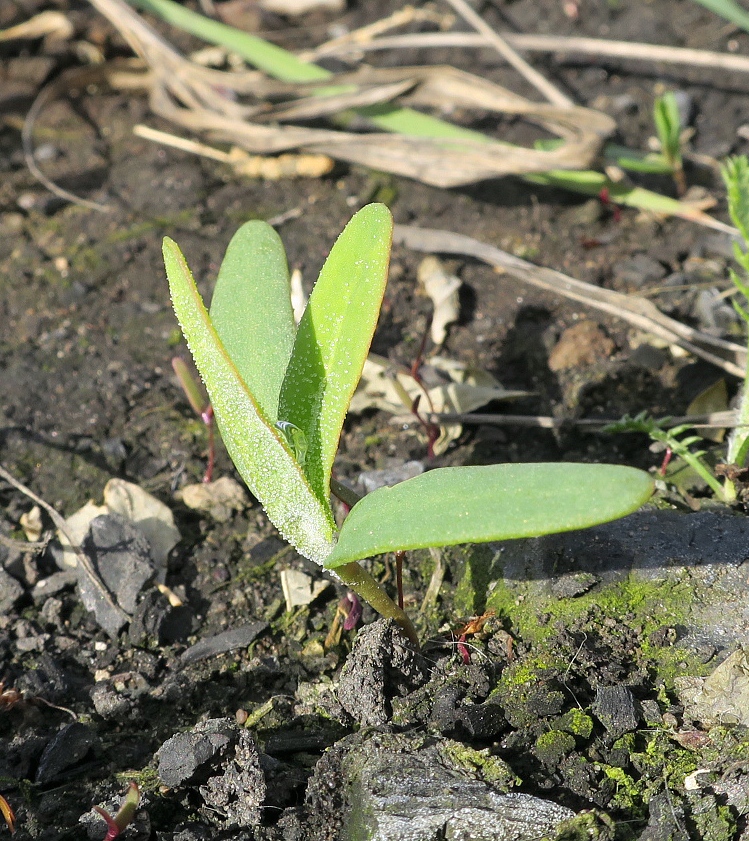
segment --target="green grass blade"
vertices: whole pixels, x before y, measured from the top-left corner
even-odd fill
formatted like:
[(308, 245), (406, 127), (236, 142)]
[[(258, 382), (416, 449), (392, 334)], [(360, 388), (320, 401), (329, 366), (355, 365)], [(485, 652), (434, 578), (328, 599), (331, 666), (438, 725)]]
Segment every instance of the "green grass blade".
[(649, 499), (653, 490), (653, 480), (643, 471), (621, 466), (562, 463), (540, 463), (447, 468), (431, 471), (392, 487), (379, 489), (366, 496), (352, 508), (340, 531), (339, 541), (324, 566), (332, 569), (347, 562), (395, 550), (530, 537), (588, 527), (621, 517), (634, 511)]
[(610, 143), (605, 145), (603, 152), (605, 160), (614, 164), (625, 170), (648, 174), (671, 175), (674, 170), (661, 154), (630, 149), (621, 145)]
[(604, 174), (594, 171), (574, 171), (555, 170), (523, 177), (530, 182), (563, 189), (589, 196), (599, 196), (602, 190), (607, 190), (609, 199), (615, 203), (669, 216), (675, 216), (721, 230), (726, 230), (727, 226), (705, 213), (685, 203), (640, 187), (612, 181)]
[[(210, 43), (222, 45), (239, 55), (252, 65), (281, 81), (306, 83), (332, 78), (334, 74), (314, 64), (302, 61), (292, 53), (260, 38), (194, 12), (170, 0), (128, 0), (132, 5), (156, 14), (169, 23)], [(357, 109), (356, 114), (364, 117), (383, 130), (413, 136), (481, 140), (491, 144), (492, 139), (481, 133), (460, 127), (408, 108), (402, 108), (381, 104)], [(348, 87), (335, 87), (320, 92), (328, 94), (351, 89)]]
[(280, 420), (292, 422), (305, 433), (307, 444), (305, 471), (313, 490), (324, 500), (328, 500), (331, 471), (342, 427), (351, 397), (358, 383), (376, 325), (387, 280), (393, 223), (390, 211), (383, 204), (371, 204), (359, 211), (348, 224), (332, 248), (313, 290), (298, 329), (294, 347), (281, 391), (278, 416)]
[(163, 251), (174, 309), (198, 369), (205, 383), (225, 445), (237, 469), (280, 533), (307, 558), (322, 564), (333, 547), (334, 525), (330, 508), (313, 493), (283, 436), (266, 417), (244, 382), (212, 324), (185, 260), (176, 243), (165, 237)]
[(291, 353), (296, 331), (290, 295), (290, 285), (285, 250), (277, 232), (267, 223), (255, 220), (246, 223), (239, 229), (230, 242), (220, 268), (210, 307), (210, 318), (223, 344), (245, 383), (267, 418), (275, 424), (281, 386)]
[(211, 43), (223, 46), (239, 55), (257, 68), (280, 80), (290, 82), (312, 82), (332, 77), (332, 73), (311, 63), (302, 61), (288, 51), (255, 36), (195, 12), (170, 0), (128, 0), (131, 4), (158, 15), (173, 26)]
[(696, 1), (714, 13), (733, 23), (746, 31), (749, 31), (749, 13), (734, 0), (698, 0)]

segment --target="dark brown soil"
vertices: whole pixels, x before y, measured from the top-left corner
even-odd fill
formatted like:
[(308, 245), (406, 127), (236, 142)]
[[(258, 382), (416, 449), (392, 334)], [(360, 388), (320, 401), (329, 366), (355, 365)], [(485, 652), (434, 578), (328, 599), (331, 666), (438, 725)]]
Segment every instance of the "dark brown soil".
[[(77, 62), (72, 42), (0, 41), (0, 459), (8, 470), (67, 517), (117, 476), (139, 485), (172, 507), (183, 539), (170, 558), (167, 582), (187, 606), (156, 633), (150, 625), (111, 641), (81, 605), (72, 581), (47, 598), (33, 595), (36, 582), (58, 571), (52, 551), (30, 556), (0, 545), (0, 560), (24, 591), (0, 616), (0, 680), (24, 697), (0, 696), (0, 791), (17, 811), (19, 839), (79, 838), (87, 831), (78, 821), (97, 803), (115, 807), (131, 778), (141, 785), (144, 809), (130, 838), (323, 838), (320, 769), (305, 801), (306, 786), (324, 750), (357, 728), (355, 719), (326, 697), (350, 651), (355, 631), (327, 651), (322, 648), (342, 593), (331, 587), (309, 607), (285, 614), (278, 570), (295, 566), (318, 578), (319, 571), (286, 549), (256, 505), (220, 524), (175, 502), (174, 491), (203, 477), (206, 439), (172, 375), (172, 356), (186, 353), (170, 306), (159, 244), (165, 234), (178, 241), (207, 296), (229, 238), (242, 221), (302, 211), (278, 227), (290, 259), (310, 287), (334, 239), (354, 211), (372, 199), (386, 199), (398, 222), (464, 233), (573, 276), (624, 292), (647, 293), (673, 316), (700, 324), (696, 288), (659, 294), (667, 277), (726, 288), (729, 238), (676, 219), (656, 219), (509, 178), (449, 192), (343, 164), (320, 180), (238, 181), (225, 166), (156, 145), (131, 134), (138, 121), (171, 129), (152, 117), (143, 95), (95, 87), (58, 97), (41, 111), (34, 139), (45, 173), (64, 188), (107, 205), (105, 214), (60, 201), (36, 182), (25, 166), (19, 129), (39, 88)], [(550, 658), (557, 666), (531, 692), (497, 680), (506, 668), (518, 673), (538, 656), (509, 615), (489, 624), (473, 655), (448, 643), (465, 620), (446, 593), (437, 610), (421, 617), (419, 631), (435, 643), (419, 687), (398, 685), (384, 707), (392, 726), (436, 731), (502, 757), (522, 781), (521, 789), (578, 810), (599, 808), (616, 822), (600, 837), (638, 838), (667, 794), (684, 794), (672, 756), (647, 764), (642, 733), (655, 726), (653, 716), (679, 715), (672, 689), (659, 684), (639, 617), (592, 611), (560, 631)], [(470, 260), (449, 260), (464, 283), (461, 321), (451, 328), (442, 354), (485, 367), (507, 387), (534, 393), (511, 409), (514, 413), (615, 418), (639, 412), (678, 415), (720, 372), (692, 358), (639, 349), (628, 325), (526, 286)], [(738, 130), (747, 120), (747, 78), (646, 63), (540, 59), (535, 64), (578, 102), (605, 110), (618, 121), (620, 141), (641, 149), (648, 144), (654, 95), (664, 87), (684, 91), (694, 110), (688, 180), (717, 197), (716, 216), (726, 217), (721, 179), (704, 160), (746, 150)], [(749, 37), (687, 0), (581, 5), (578, 20), (569, 20), (559, 0), (484, 3), (482, 13), (495, 27), (747, 52)], [(273, 698), (272, 709), (253, 730), (264, 758), (267, 798), (235, 822), (202, 800), (196, 783), (165, 789), (155, 777), (155, 753), (167, 739), (205, 719), (251, 714)], [(468, 429), (439, 463), (460, 464), (544, 460), (611, 461), (649, 468), (658, 461), (643, 438), (484, 425)], [(421, 256), (396, 246), (387, 296), (373, 350), (411, 366), (432, 308), (414, 280)], [(348, 418), (338, 470), (354, 482), (361, 471), (426, 457), (426, 443), (417, 423), (405, 430), (382, 412)], [(0, 3), (0, 29), (52, 7), (70, 13), (78, 42), (91, 41), (109, 58), (128, 53), (120, 39), (85, 2)], [(294, 23), (270, 16), (262, 21), (278, 43), (296, 49), (322, 41), (333, 23), (352, 27), (381, 18), (402, 4), (356, 2), (337, 19), (319, 14)], [(489, 51), (375, 55), (372, 63), (452, 63), (531, 96), (532, 92)], [(609, 729), (595, 706), (600, 687), (629, 685), (650, 714), (638, 718), (638, 731)], [(185, 665), (179, 656), (194, 641), (255, 621), (268, 623), (253, 642), (239, 649)], [(677, 806), (692, 837), (746, 838), (746, 814), (722, 799), (713, 807), (729, 812), (723, 836), (695, 807)], [(598, 326), (582, 332), (593, 349), (568, 367), (548, 360), (564, 332), (587, 318)], [(20, 538), (19, 518), (32, 504), (7, 484), (0, 489), (0, 532)], [(72, 750), (54, 742), (74, 719), (83, 730), (69, 735), (80, 756), (60, 770), (50, 769), (50, 753)], [(407, 596), (416, 611), (430, 579), (418, 563), (407, 581)], [(596, 720), (576, 731), (565, 718), (592, 706)], [(642, 177), (641, 184), (672, 195), (668, 179)], [(91, 695), (104, 681), (113, 698), (95, 708)], [(235, 475), (220, 444), (215, 474)], [(742, 739), (727, 735), (720, 748), (729, 756)], [(104, 824), (91, 818), (91, 838), (102, 838)], [(540, 737), (549, 732), (567, 734), (557, 743)], [(184, 49), (197, 44), (169, 33)], [(694, 770), (681, 753), (679, 770)]]

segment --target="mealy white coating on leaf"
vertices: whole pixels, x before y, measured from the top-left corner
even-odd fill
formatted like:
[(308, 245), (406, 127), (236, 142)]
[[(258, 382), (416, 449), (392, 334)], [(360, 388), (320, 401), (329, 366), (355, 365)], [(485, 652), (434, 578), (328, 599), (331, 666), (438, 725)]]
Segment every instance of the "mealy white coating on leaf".
[(319, 497), (327, 500), (331, 470), (348, 404), (358, 382), (378, 316), (387, 276), (392, 220), (388, 210), (381, 205), (366, 207), (355, 216), (338, 239), (317, 281), (300, 324), (295, 345), (281, 391), (278, 415), (291, 420), (305, 431), (308, 444), (305, 472)]
[(164, 255), (174, 309), (198, 369), (205, 382), (225, 445), (236, 467), (282, 536), (307, 558), (322, 564), (335, 545), (335, 528), (331, 512), (312, 491), (284, 438), (265, 417), (245, 385), (212, 326), (189, 269), (176, 244), (166, 238), (164, 245)]

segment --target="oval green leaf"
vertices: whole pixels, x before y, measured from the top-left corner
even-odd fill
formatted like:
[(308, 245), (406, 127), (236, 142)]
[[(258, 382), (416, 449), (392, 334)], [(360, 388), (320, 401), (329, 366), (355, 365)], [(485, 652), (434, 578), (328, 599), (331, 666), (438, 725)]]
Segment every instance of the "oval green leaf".
[(312, 491), (284, 436), (268, 419), (243, 380), (212, 324), (185, 260), (176, 243), (165, 237), (163, 248), (164, 258), (174, 309), (193, 357), (206, 386), (225, 445), (237, 469), (280, 533), (304, 556), (321, 564), (333, 548), (335, 527), (329, 505), (324, 505)]
[(294, 346), (281, 390), (277, 420), (292, 423), (304, 433), (307, 443), (305, 473), (312, 488), (321, 500), (327, 502), (330, 494), (330, 477), (342, 427), (351, 398), (360, 378), (377, 322), (387, 280), (393, 223), (390, 211), (383, 204), (371, 204), (359, 211), (348, 224), (332, 248), (312, 292), (298, 329)]
[(381, 488), (367, 495), (352, 508), (340, 531), (338, 543), (324, 565), (331, 570), (348, 562), (391, 551), (529, 537), (584, 528), (619, 518), (633, 512), (648, 500), (653, 491), (653, 479), (643, 471), (623, 466), (564, 463), (531, 463), (436, 469), (389, 488)]
[(285, 251), (280, 238), (274, 229), (264, 221), (254, 220), (243, 224), (230, 241), (220, 268), (210, 307), (210, 318), (223, 344), (245, 383), (267, 418), (276, 422), (280, 390), (293, 347), (296, 330), (291, 302), (289, 276)]

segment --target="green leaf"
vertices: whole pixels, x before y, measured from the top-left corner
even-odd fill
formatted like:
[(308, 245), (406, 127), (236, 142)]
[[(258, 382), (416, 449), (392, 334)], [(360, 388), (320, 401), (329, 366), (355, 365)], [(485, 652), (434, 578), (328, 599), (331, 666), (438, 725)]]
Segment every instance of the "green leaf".
[[(749, 242), (749, 161), (745, 155), (728, 158), (720, 169), (726, 188), (730, 215), (734, 224), (738, 228), (745, 243)], [(740, 255), (735, 258), (740, 261)]]
[(393, 223), (389, 210), (383, 204), (371, 204), (359, 211), (348, 224), (332, 248), (313, 290), (299, 326), (292, 354), (281, 390), (278, 419), (291, 423), (305, 433), (307, 446), (304, 470), (312, 488), (321, 500), (328, 501), (331, 471), (348, 405), (359, 380), (377, 322), (387, 280)]
[(652, 478), (642, 471), (622, 466), (563, 463), (536, 463), (436, 469), (392, 487), (375, 490), (354, 506), (341, 529), (337, 545), (324, 565), (332, 569), (351, 561), (390, 551), (529, 537), (584, 528), (629, 514), (646, 502), (654, 490)]
[(204, 380), (225, 445), (237, 469), (280, 533), (306, 557), (322, 565), (333, 547), (335, 527), (329, 505), (313, 493), (286, 439), (267, 417), (243, 380), (212, 324), (186, 262), (177, 245), (169, 238), (164, 239), (163, 252), (174, 308), (196, 365)]
[(296, 329), (291, 302), (289, 277), (284, 247), (276, 231), (264, 221), (251, 221), (244, 224), (232, 238), (220, 268), (210, 307), (210, 318), (223, 344), (245, 383), (267, 418), (273, 422), (277, 420), (278, 403), (281, 387), (293, 346)]
[(171, 0), (128, 0), (131, 4), (158, 15), (167, 22), (206, 41), (223, 46), (239, 55), (259, 69), (280, 80), (291, 82), (310, 82), (328, 78), (333, 75), (330, 71), (299, 59), (292, 53), (258, 37), (195, 12)]
[(696, 0), (704, 7), (738, 26), (746, 31), (749, 31), (749, 13), (738, 3), (733, 0)]
[(672, 91), (668, 91), (654, 101), (653, 118), (663, 154), (668, 161), (673, 164), (680, 160), (680, 149), (681, 123), (677, 100)]

